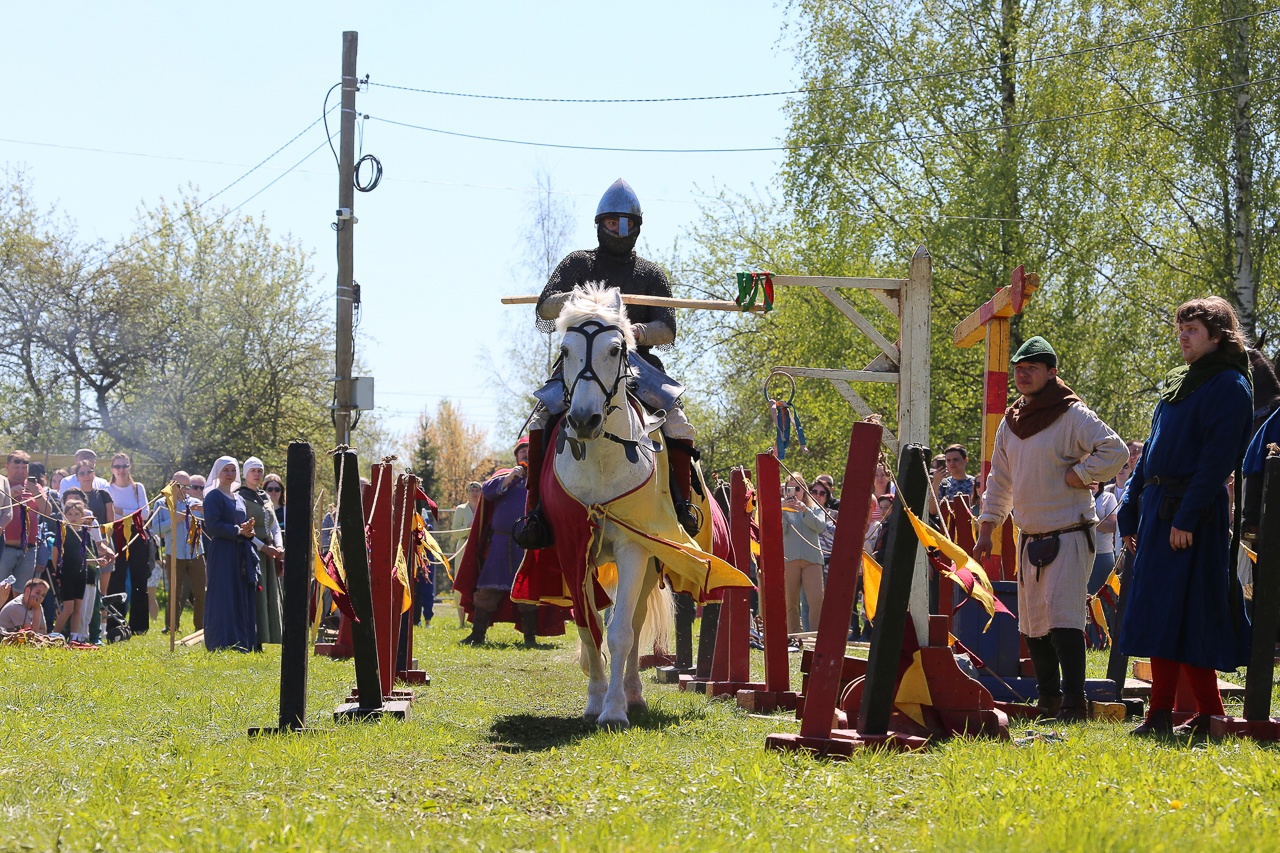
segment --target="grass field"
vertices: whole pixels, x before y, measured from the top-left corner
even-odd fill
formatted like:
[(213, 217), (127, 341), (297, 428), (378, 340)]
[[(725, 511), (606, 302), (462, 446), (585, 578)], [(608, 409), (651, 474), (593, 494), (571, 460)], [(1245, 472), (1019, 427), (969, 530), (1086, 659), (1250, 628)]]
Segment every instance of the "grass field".
[(248, 726), (276, 724), (280, 649), (258, 655), (208, 654), (198, 647), (169, 654), (167, 638), (157, 633), (95, 652), (0, 648), (0, 721), (5, 741), (0, 763), (0, 851), (325, 850), (1157, 850), (1271, 850), (1280, 845), (1280, 751), (1248, 742), (1157, 744), (1128, 739), (1125, 726), (1101, 723), (1056, 727), (1066, 739), (1028, 744), (956, 740), (916, 755), (863, 754), (844, 764), (764, 751), (765, 734), (798, 728), (789, 715), (755, 719), (731, 704), (647, 683), (651, 709), (628, 733), (601, 733), (579, 721), (586, 689), (568, 638), (526, 651), (508, 627), (491, 631), (492, 645), (476, 650), (460, 647), (456, 620), (443, 605), (432, 629), (418, 632), (418, 657), (433, 679), (414, 705), (411, 721), (336, 726), (330, 713), (353, 682), (353, 664), (312, 658), (307, 711), (314, 733), (249, 740)]

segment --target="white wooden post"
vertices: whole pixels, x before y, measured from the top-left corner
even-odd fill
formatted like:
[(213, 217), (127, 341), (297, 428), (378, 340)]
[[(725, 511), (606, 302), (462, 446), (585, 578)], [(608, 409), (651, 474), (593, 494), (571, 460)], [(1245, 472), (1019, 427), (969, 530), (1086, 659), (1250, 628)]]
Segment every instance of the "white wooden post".
[[(907, 284), (900, 290), (900, 353), (898, 400), (899, 449), (910, 443), (929, 446), (930, 430), (930, 365), (932, 260), (927, 249), (922, 243), (913, 255)], [(927, 644), (929, 608), (927, 555), (922, 547), (918, 552), (914, 570), (910, 601), (910, 609), (918, 640), (922, 646)]]

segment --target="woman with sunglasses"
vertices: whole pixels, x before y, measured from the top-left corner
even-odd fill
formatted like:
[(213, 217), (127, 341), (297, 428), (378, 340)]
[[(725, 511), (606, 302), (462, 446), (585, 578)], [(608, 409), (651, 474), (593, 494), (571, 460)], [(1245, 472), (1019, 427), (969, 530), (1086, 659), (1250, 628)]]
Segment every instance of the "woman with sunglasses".
[(133, 524), (126, 538), (123, 523), (113, 527), (113, 549), (116, 553), (115, 570), (111, 573), (107, 593), (114, 594), (129, 591), (129, 626), (132, 634), (144, 634), (149, 628), (149, 600), (147, 585), (152, 570), (151, 543), (144, 524), (150, 516), (146, 488), (133, 480), (131, 473), (131, 460), (127, 453), (119, 452), (112, 457), (112, 477), (107, 487), (114, 506), (117, 519), (125, 519), (140, 511), (138, 518), (143, 524)]
[(274, 507), (274, 511), (282, 537), (285, 529), (285, 490), (283, 481), (278, 474), (270, 473), (265, 476), (263, 487)]

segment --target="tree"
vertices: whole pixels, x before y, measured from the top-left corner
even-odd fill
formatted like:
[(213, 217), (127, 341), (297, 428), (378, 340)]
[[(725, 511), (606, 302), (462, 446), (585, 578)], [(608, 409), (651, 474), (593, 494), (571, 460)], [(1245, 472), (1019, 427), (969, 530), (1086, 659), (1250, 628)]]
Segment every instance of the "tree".
[[(286, 443), (298, 436), (324, 445), (327, 433), (332, 351), (323, 303), (311, 286), (312, 271), (306, 253), (290, 238), (279, 239), (253, 218), (201, 207), (191, 196), (141, 212), (137, 233), (110, 252), (77, 244), (69, 234), (52, 230), (11, 192), (5, 219), (6, 267), (0, 284), (5, 298), (0, 313), (7, 334), (1, 357), (22, 366), (32, 410), (64, 424), (80, 423), (90, 437), (75, 444), (98, 444), (105, 450), (122, 449), (158, 464), (166, 474), (178, 468), (198, 470), (223, 453), (260, 456), (269, 467), (282, 467)], [(49, 450), (66, 437), (31, 425), (23, 428)]]
[[(932, 442), (975, 441), (980, 432), (981, 352), (954, 348), (950, 329), (1002, 285), (1018, 263), (1041, 275), (1042, 287), (1011, 331), (1015, 348), (1029, 334), (1046, 333), (1060, 352), (1064, 376), (1107, 421), (1127, 436), (1143, 436), (1165, 370), (1179, 362), (1170, 330), (1172, 310), (1186, 298), (1214, 293), (1234, 298), (1247, 324), (1254, 287), (1259, 329), (1274, 323), (1277, 296), (1263, 273), (1276, 222), (1276, 22), (1248, 0), (1230, 0), (1220, 6), (1172, 0), (1156, 4), (937, 0), (796, 0), (790, 30), (804, 91), (788, 102), (790, 150), (776, 185), (781, 201), (725, 193), (708, 200), (691, 249), (674, 264), (686, 289), (723, 292), (735, 269), (767, 269), (792, 274), (901, 276), (915, 247), (924, 242), (933, 256)], [(698, 348), (706, 414), (699, 429), (731, 446), (734, 463), (770, 439), (760, 386), (768, 366), (783, 363), (862, 368), (870, 354), (823, 301), (787, 290), (770, 317), (691, 317), (681, 334), (683, 351), (695, 326), (714, 349)], [(846, 435), (851, 414), (822, 383), (802, 380), (799, 401), (815, 411), (809, 431)], [(864, 293), (845, 295), (887, 334), (894, 324)]]
[[(509, 402), (499, 411), (497, 435), (514, 436), (536, 403), (532, 393), (548, 379), (557, 356), (558, 342), (553, 335), (541, 332), (535, 327), (533, 306), (520, 306), (506, 318), (508, 343), (499, 365), (487, 355), (491, 384)], [(567, 243), (572, 230), (573, 212), (562, 196), (555, 195), (550, 174), (540, 170), (536, 175), (537, 193), (526, 209), (528, 220), (520, 238), (525, 258), (515, 272), (519, 287), (526, 292), (540, 293), (556, 267), (567, 252)]]
[(465, 500), (466, 483), (483, 479), (494, 471), (495, 460), (486, 446), (486, 432), (480, 427), (468, 423), (460, 409), (446, 398), (438, 403), (434, 416), (424, 410), (419, 416), (417, 426), (408, 439), (413, 472), (421, 478), (424, 491), (443, 508), (455, 506)]

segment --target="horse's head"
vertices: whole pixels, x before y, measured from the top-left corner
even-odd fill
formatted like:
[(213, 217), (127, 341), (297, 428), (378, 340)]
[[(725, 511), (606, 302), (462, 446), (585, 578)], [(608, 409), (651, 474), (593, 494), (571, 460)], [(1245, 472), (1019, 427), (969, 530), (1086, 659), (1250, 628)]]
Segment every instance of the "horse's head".
[(612, 409), (624, 404), (625, 383), (628, 372), (628, 352), (635, 347), (634, 335), (618, 290), (594, 284), (576, 287), (573, 296), (563, 307), (556, 326), (562, 336), (563, 378), (568, 406), (564, 424), (577, 441), (591, 441), (602, 435), (606, 418)]

